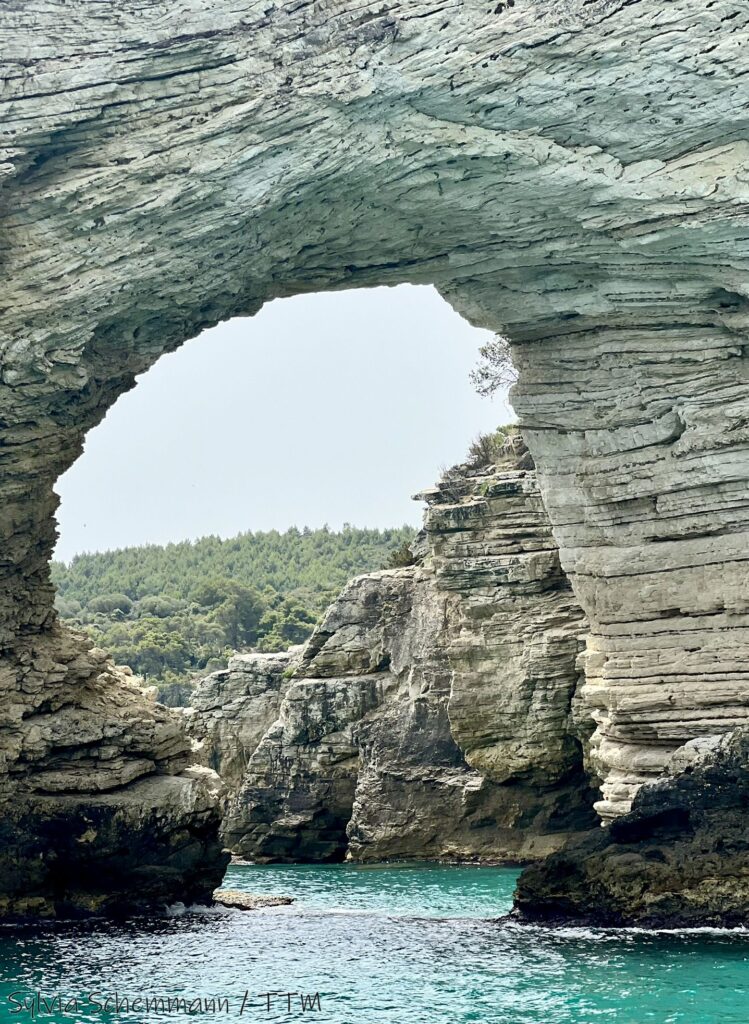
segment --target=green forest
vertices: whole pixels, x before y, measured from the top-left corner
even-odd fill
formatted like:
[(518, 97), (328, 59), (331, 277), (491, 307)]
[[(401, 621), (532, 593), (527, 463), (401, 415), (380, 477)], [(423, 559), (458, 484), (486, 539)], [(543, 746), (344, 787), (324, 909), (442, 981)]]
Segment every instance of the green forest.
[(185, 704), (197, 679), (225, 665), (230, 654), (242, 650), (279, 651), (306, 640), (330, 601), (351, 577), (398, 562), (416, 532), (410, 527), (380, 530), (346, 527), (336, 532), (327, 528), (245, 533), (226, 541), (215, 536), (163, 546), (151, 545), (77, 556), (68, 564), (53, 562), (52, 571), (60, 617), (86, 630), (96, 643), (111, 653), (117, 663), (126, 664), (158, 688), (160, 701), (172, 705)]

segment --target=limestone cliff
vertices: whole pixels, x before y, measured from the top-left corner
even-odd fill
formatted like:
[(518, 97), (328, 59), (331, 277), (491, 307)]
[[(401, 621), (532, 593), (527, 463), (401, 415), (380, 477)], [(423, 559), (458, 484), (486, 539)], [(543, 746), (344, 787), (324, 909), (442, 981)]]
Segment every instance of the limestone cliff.
[(269, 654), (239, 654), (229, 659), (227, 669), (215, 672), (203, 680), (192, 696), (187, 721), (188, 732), (195, 742), (194, 752), (200, 757), (201, 762), (217, 772), (230, 793), (239, 789), (248, 762), (264, 734), (277, 718), (282, 698), (288, 686), (288, 678), (299, 658), (301, 647), (286, 652)]
[[(582, 769), (582, 749), (572, 714), (586, 623), (563, 574), (532, 469), (512, 468), (525, 454), (521, 441), (509, 446), (505, 466), (453, 472), (437, 487), (421, 496), (429, 502), (416, 565), (360, 576), (345, 588), (305, 647), (280, 705), (280, 712), (249, 759), (242, 783), (232, 796), (224, 834), (233, 851), (256, 860), (335, 860), (347, 855), (360, 860), (416, 857), (507, 860), (532, 859), (557, 848), (569, 834), (592, 825), (590, 790)], [(256, 731), (266, 720), (263, 706), (231, 700), (219, 712), (234, 751), (240, 722), (248, 714)], [(193, 730), (209, 730), (220, 676), (212, 676), (194, 696)], [(274, 665), (256, 689), (281, 697)], [(237, 659), (230, 666), (231, 693), (243, 688)]]
[[(4, 88), (0, 97), (0, 227), (4, 285), (0, 313), (0, 653), (11, 723), (1, 736), (13, 797), (23, 772), (13, 752), (27, 698), (22, 664), (30, 637), (39, 636), (54, 665), (66, 661), (54, 620), (47, 565), (54, 541), (55, 480), (79, 455), (85, 433), (160, 355), (224, 318), (252, 314), (273, 298), (314, 290), (404, 282), (432, 283), (473, 323), (508, 335), (520, 375), (512, 397), (529, 442), (562, 561), (590, 623), (584, 700), (595, 716), (594, 759), (604, 783), (600, 811), (607, 819), (627, 811), (638, 786), (660, 773), (679, 745), (745, 724), (749, 710), (749, 623), (745, 579), (749, 508), (749, 286), (746, 82), (749, 11), (734, 0), (517, 0), (500, 3), (379, 0), (257, 3), (241, 0), (62, 5), (51, 0), (7, 0), (2, 6)], [(38, 707), (58, 684), (39, 679)], [(66, 705), (75, 710), (79, 693), (70, 685)]]

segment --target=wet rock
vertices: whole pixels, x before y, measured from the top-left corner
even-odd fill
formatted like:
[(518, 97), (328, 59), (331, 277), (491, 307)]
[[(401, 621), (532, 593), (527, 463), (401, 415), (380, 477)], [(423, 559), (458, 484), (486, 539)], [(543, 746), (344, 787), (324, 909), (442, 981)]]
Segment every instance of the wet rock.
[(35, 915), (63, 917), (157, 909), (177, 900), (207, 903), (229, 860), (218, 838), (222, 786), (215, 772), (196, 766), (181, 715), (159, 705), (143, 693), (131, 673), (119, 670), (84, 637), (58, 627), (51, 633), (28, 637), (14, 655), (0, 658), (0, 682), (5, 690), (2, 754), (7, 773), (0, 784), (0, 916), (18, 918)]
[(249, 911), (271, 907), (292, 905), (295, 899), (289, 897), (253, 894), (238, 890), (222, 889), (217, 889), (213, 895), (214, 902), (219, 905), (244, 911)]
[(676, 773), (641, 787), (629, 813), (521, 874), (514, 903), (517, 915), (528, 921), (650, 927), (733, 926), (749, 924), (749, 731), (741, 730), (724, 736), (718, 744), (707, 745), (695, 756), (674, 758)]

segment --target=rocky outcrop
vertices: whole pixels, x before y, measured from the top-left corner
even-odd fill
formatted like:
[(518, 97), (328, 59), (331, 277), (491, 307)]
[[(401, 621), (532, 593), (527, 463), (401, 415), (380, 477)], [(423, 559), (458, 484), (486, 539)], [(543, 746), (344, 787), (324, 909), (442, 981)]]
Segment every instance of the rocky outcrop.
[(4, 769), (0, 799), (0, 916), (17, 918), (129, 912), (137, 909), (158, 908), (175, 901), (209, 902), (228, 861), (218, 840), (220, 782), (214, 771), (192, 766), (195, 759), (178, 715), (154, 703), (126, 670), (115, 668), (102, 651), (91, 650), (89, 640), (58, 628), (51, 633), (28, 637), (0, 666)]
[(568, 835), (592, 825), (590, 788), (582, 770), (582, 748), (571, 715), (586, 624), (562, 571), (533, 471), (512, 468), (527, 455), (519, 438), (508, 449), (505, 467), (456, 471), (424, 497), (429, 505), (416, 565), (360, 576), (345, 588), (307, 644), (280, 707), (280, 714), (250, 758), (241, 788), (231, 802), (224, 835), (233, 851), (256, 860), (319, 860), (404, 858), (526, 860), (558, 848)]
[(532, 469), (514, 471), (514, 465), (528, 463), (529, 455), (520, 435), (510, 437), (499, 470), (466, 477), (454, 471), (436, 488), (421, 495), (429, 503), (424, 527), (431, 550), (428, 565), (434, 575), (437, 589), (447, 596), (452, 619), (449, 635), (448, 663), (452, 672), (448, 710), (453, 735), (473, 767), (496, 781), (524, 779), (542, 784), (556, 783), (580, 766), (582, 744), (590, 730), (584, 721), (576, 722), (577, 690), (581, 678), (576, 664), (588, 626), (559, 562), (559, 554)]
[(516, 914), (525, 920), (544, 922), (648, 927), (737, 926), (749, 920), (749, 833), (746, 820), (749, 809), (749, 733), (745, 730), (686, 744), (673, 755), (665, 778), (640, 787), (629, 813), (539, 865), (528, 868), (520, 878), (515, 902)]
[(186, 712), (188, 732), (195, 742), (195, 751), (202, 763), (216, 771), (230, 792), (236, 791), (241, 783), (249, 760), (264, 734), (277, 718), (282, 698), (288, 686), (288, 682), (301, 653), (301, 648), (294, 648), (286, 652), (238, 654), (229, 659), (227, 669), (215, 672), (204, 679), (192, 694), (190, 705)]
[[(56, 642), (47, 564), (54, 541), (55, 480), (79, 455), (85, 433), (158, 357), (221, 319), (255, 313), (267, 300), (313, 289), (431, 282), (473, 323), (508, 335), (521, 376), (512, 396), (537, 464), (540, 485), (567, 573), (590, 623), (584, 699), (597, 720), (592, 750), (604, 787), (599, 812), (608, 818), (626, 811), (639, 785), (657, 776), (680, 744), (746, 723), (749, 698), (748, 619), (744, 582), (749, 513), (747, 328), (749, 324), (745, 85), (749, 13), (734, 1), (546, 0), (446, 5), (428, 0), (253, 4), (222, 0), (176, 5), (123, 0), (114, 7), (81, 4), (72, 18), (44, 0), (8, 0), (3, 6), (3, 91), (0, 97), (3, 291), (0, 326), (0, 638), (11, 706), (24, 707), (23, 675), (14, 668), (31, 634)], [(15, 784), (12, 726), (7, 738), (9, 775)]]
[(345, 679), (312, 678), (293, 681), (280, 708), (280, 718), (270, 727), (250, 760), (240, 790), (230, 804), (224, 827), (225, 840), (232, 852), (256, 861), (342, 861), (346, 848), (346, 829), (354, 798), (358, 768), (358, 747), (353, 734), (357, 722), (382, 701), (382, 680), (367, 674)]

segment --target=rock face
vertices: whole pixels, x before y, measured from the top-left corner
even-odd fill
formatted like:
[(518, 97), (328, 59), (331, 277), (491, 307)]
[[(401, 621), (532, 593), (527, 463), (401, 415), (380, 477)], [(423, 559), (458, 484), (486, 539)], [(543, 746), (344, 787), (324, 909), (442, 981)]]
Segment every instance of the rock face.
[(188, 732), (197, 744), (201, 761), (219, 774), (229, 792), (235, 791), (242, 781), (248, 761), (268, 728), (278, 717), (281, 700), (288, 686), (288, 678), (299, 658), (301, 647), (286, 652), (269, 654), (239, 654), (229, 659), (227, 669), (215, 672), (202, 681), (191, 697), (191, 707), (188, 711)]
[[(0, 320), (0, 643), (10, 709), (26, 704), (19, 659), (30, 636), (57, 643), (47, 565), (54, 539), (55, 479), (78, 457), (85, 433), (158, 357), (222, 318), (256, 312), (267, 300), (310, 290), (403, 282), (432, 283), (471, 321), (509, 336), (521, 377), (513, 397), (530, 445), (564, 565), (590, 624), (584, 700), (595, 715), (594, 757), (604, 782), (600, 813), (608, 818), (627, 811), (638, 786), (662, 772), (673, 750), (694, 738), (726, 732), (747, 721), (749, 702), (749, 617), (745, 589), (749, 502), (747, 328), (749, 321), (745, 84), (749, 12), (734, 1), (524, 0), (446, 5), (430, 0), (252, 4), (225, 0), (78, 6), (73, 17), (44, 0), (8, 0), (3, 5), (3, 91), (0, 97), (3, 291)], [(0, 737), (13, 790), (25, 764), (14, 759), (14, 725)]]
[(280, 706), (280, 714), (252, 754), (239, 792), (231, 801), (224, 834), (231, 850), (254, 860), (318, 860), (406, 858), (515, 860), (535, 858), (559, 847), (568, 835), (592, 825), (591, 792), (582, 770), (582, 746), (575, 733), (571, 710), (579, 673), (576, 665), (586, 624), (562, 572), (533, 471), (510, 468), (525, 452), (519, 440), (504, 468), (456, 472), (424, 496), (429, 504), (417, 565), (360, 576), (344, 589), (306, 646)]
[(749, 731), (740, 730), (728, 735), (688, 743), (674, 754), (666, 778), (642, 786), (634, 800), (632, 810), (603, 831), (599, 829), (585, 839), (521, 875), (516, 896), (516, 912), (525, 920), (655, 927), (730, 926), (745, 924), (749, 916), (749, 832), (746, 825), (749, 808)]
[(26, 638), (0, 670), (3, 692), (3, 815), (0, 819), (0, 917), (69, 916), (91, 913), (120, 913), (162, 906), (175, 901), (207, 903), (228, 862), (218, 839), (220, 783), (214, 771), (191, 766), (195, 760), (178, 716), (151, 701), (124, 670), (117, 669), (83, 637), (59, 629)]

